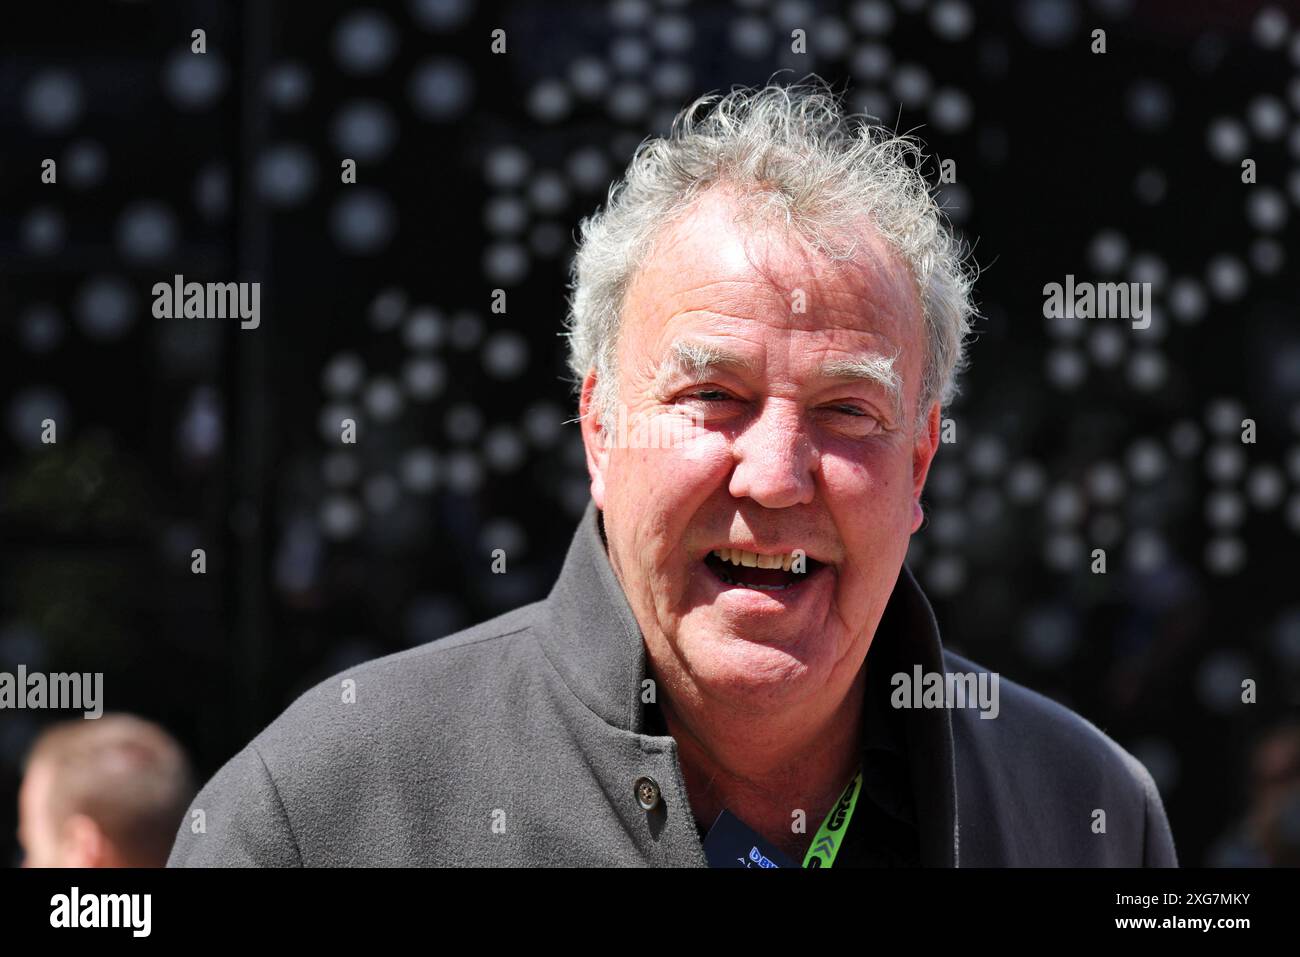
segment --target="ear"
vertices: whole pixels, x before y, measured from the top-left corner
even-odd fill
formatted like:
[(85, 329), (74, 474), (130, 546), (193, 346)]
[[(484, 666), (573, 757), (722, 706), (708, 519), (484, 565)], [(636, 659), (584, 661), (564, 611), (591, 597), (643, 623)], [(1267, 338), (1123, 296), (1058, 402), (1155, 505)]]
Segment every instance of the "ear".
[(579, 421), (585, 449), (587, 466), (591, 480), (591, 496), (596, 506), (603, 511), (605, 507), (605, 478), (609, 457), (606, 434), (600, 422), (594, 399), (597, 377), (594, 367), (588, 371), (583, 382), (579, 402)]
[(107, 839), (99, 825), (86, 814), (76, 813), (68, 816), (63, 823), (62, 832), (62, 864), (67, 867), (96, 868), (104, 867), (111, 856), (111, 848)]
[(913, 450), (912, 534), (918, 531), (925, 519), (920, 500), (930, 466), (939, 446), (941, 425), (941, 410), (939, 401), (935, 401), (930, 408), (924, 428), (916, 435)]

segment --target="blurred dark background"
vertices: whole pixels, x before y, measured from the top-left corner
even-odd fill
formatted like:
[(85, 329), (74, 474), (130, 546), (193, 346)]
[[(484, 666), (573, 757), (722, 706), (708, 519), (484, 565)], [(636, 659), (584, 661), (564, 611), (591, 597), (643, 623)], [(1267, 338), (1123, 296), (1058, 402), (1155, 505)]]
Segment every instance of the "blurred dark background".
[[(952, 647), (1075, 708), (1137, 754), (1160, 784), (1183, 864), (1296, 863), (1300, 839), (1300, 659), (1300, 285), (1295, 268), (1300, 179), (1300, 4), (1179, 0), (926, 0), (666, 2), (124, 2), (13, 5), (0, 40), (0, 671), (104, 671), (105, 707), (155, 718), (184, 741), (204, 779), (310, 685), (361, 660), (429, 641), (546, 594), (589, 494), (560, 333), (575, 224), (599, 204), (643, 137), (664, 132), (673, 114), (700, 93), (816, 72), (886, 125), (914, 131), (957, 172), (943, 199), (981, 264), (979, 339), (926, 495), (929, 518), (909, 557)], [(1044, 320), (1042, 287), (1070, 273), (1081, 280), (1153, 282), (1155, 313), (1146, 331), (1116, 319)], [(189, 281), (261, 281), (261, 321), (153, 318), (151, 286), (179, 273)], [(19, 758), (54, 712), (0, 712), (0, 855), (12, 861)], [(337, 422), (357, 420), (359, 443), (341, 447)], [(507, 550), (509, 574), (487, 574), (492, 548)], [(58, 444), (39, 442), (45, 417), (58, 421)], [(1107, 574), (1090, 572), (1092, 548), (1107, 550)], [(340, 183), (342, 159), (357, 160), (357, 184)], [(207, 574), (191, 573), (191, 549), (206, 549)], [(57, 160), (57, 184), (40, 183), (43, 159)], [(805, 30), (807, 53), (791, 53), (791, 30)], [(1256, 421), (1256, 443), (1241, 442), (1241, 419)], [(1257, 703), (1241, 702), (1245, 678), (1257, 682)], [(206, 30), (206, 54), (190, 52), (196, 28)], [(506, 290), (506, 313), (491, 311), (493, 289)], [(1091, 53), (1093, 30), (1106, 31), (1106, 53)], [(1245, 158), (1255, 160), (1257, 183), (1241, 182)], [(506, 53), (489, 49), (496, 28), (506, 31)]]

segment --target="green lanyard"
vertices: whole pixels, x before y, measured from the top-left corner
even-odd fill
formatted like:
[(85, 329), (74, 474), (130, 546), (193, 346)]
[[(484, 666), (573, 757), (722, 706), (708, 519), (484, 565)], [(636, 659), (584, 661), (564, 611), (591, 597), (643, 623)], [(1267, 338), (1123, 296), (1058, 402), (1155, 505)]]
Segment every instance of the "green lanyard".
[(862, 787), (862, 773), (860, 769), (829, 813), (816, 834), (803, 862), (803, 868), (828, 868), (832, 866), (842, 843)]

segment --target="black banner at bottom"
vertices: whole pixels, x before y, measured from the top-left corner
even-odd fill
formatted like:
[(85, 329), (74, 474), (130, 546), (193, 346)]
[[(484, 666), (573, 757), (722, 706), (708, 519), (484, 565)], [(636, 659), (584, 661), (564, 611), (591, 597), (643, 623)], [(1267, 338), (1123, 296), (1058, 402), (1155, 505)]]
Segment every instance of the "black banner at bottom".
[(534, 939), (573, 934), (577, 920), (584, 936), (598, 934), (604, 921), (626, 942), (628, 933), (681, 931), (712, 923), (755, 941), (786, 926), (804, 936), (816, 925), (843, 931), (862, 922), (880, 935), (924, 936), (927, 942), (1034, 939), (1046, 931), (1064, 939), (1099, 935), (1179, 940), (1192, 934), (1230, 946), (1244, 933), (1285, 931), (1294, 926), (1298, 896), (1295, 871), (1239, 870), (958, 870), (952, 871), (792, 870), (611, 871), (603, 870), (469, 870), (446, 871), (343, 869), (339, 870), (9, 870), (0, 879), (0, 908), (7, 945), (35, 938), (75, 937), (80, 944), (158, 940), (170, 943), (286, 942), (298, 945), (373, 942), (378, 934), (418, 934), (431, 944), (441, 936), (471, 931), (479, 940), (522, 931)]

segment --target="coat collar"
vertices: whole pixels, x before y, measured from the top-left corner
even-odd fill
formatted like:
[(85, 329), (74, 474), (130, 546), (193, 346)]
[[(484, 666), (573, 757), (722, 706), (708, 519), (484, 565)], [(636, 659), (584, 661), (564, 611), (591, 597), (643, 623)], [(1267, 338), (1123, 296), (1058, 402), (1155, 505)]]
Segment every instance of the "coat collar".
[[(609, 560), (599, 510), (589, 501), (569, 548), (560, 573), (546, 601), (551, 627), (541, 630), (545, 652), (573, 693), (608, 725), (639, 735), (646, 734), (644, 709), (641, 702), (642, 684), (648, 673), (643, 634)], [(907, 755), (919, 831), (921, 863), (926, 866), (957, 866), (957, 794), (951, 714), (947, 708), (905, 710), (902, 736)], [(908, 568), (903, 565), (867, 659), (893, 671), (908, 671), (918, 663), (926, 672), (944, 672), (943, 650), (933, 609)], [(879, 714), (880, 701), (867, 711)]]

